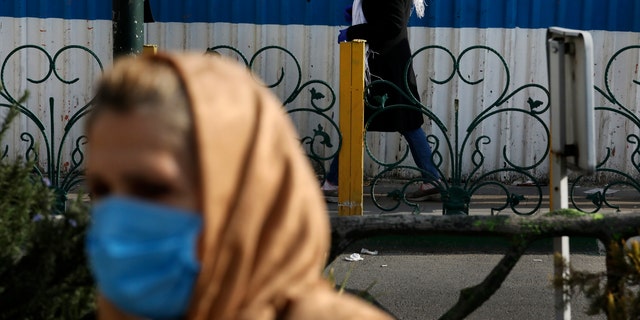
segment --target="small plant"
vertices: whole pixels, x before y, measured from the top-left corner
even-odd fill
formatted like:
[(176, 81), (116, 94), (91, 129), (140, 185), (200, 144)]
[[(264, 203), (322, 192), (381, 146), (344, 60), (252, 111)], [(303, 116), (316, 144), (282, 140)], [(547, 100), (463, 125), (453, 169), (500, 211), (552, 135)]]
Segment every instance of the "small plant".
[[(88, 211), (86, 206), (79, 200), (69, 206), (63, 214), (54, 214), (56, 202), (54, 193), (47, 183), (32, 171), (33, 163), (26, 163), (20, 160), (10, 161), (0, 161), (0, 249), (0, 319), (86, 319), (94, 317), (95, 288), (84, 255), (84, 236), (88, 220)], [(0, 141), (8, 129), (11, 121), (19, 114), (16, 108), (12, 107), (0, 126)]]
[(377, 281), (373, 281), (368, 287), (363, 290), (346, 288), (347, 283), (351, 275), (355, 265), (352, 264), (347, 271), (344, 278), (340, 284), (338, 284), (334, 268), (330, 268), (326, 276), (327, 281), (334, 287), (335, 287), (341, 295), (345, 291), (358, 297), (374, 305), (390, 314), (393, 314), (381, 304), (378, 301), (370, 292), (377, 283)]
[[(565, 285), (570, 289), (571, 293), (582, 292), (589, 302), (589, 306), (585, 313), (589, 315), (605, 314), (608, 319), (614, 320), (640, 319), (640, 242), (631, 240), (628, 244), (624, 241), (617, 242), (613, 241), (608, 248), (608, 271), (595, 273), (580, 271), (570, 268), (570, 277), (565, 280), (558, 278), (554, 279), (554, 285), (558, 287)], [(565, 263), (560, 256), (556, 256), (556, 263), (563, 264)]]

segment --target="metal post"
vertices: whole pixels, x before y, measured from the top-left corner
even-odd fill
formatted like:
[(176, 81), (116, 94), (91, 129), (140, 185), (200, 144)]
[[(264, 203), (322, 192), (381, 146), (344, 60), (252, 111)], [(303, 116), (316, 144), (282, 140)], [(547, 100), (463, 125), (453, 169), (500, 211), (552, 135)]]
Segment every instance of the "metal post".
[(113, 19), (113, 55), (114, 59), (122, 55), (136, 55), (142, 52), (144, 40), (144, 0), (112, 0)]
[[(551, 151), (550, 158), (550, 211), (568, 208), (568, 183), (566, 158)], [(566, 280), (569, 276), (570, 248), (569, 237), (564, 236), (562, 237), (554, 238), (553, 244), (554, 256), (560, 255), (565, 263), (561, 264), (554, 264), (554, 274), (556, 278), (561, 278)], [(555, 292), (555, 307), (557, 320), (567, 320), (571, 319), (571, 309), (570, 298), (567, 285), (560, 288), (556, 287)]]
[[(551, 53), (549, 60), (549, 69), (550, 82), (561, 78), (553, 88), (551, 100), (552, 106), (551, 118), (552, 128), (551, 132), (550, 173), (550, 211), (568, 208), (568, 188), (567, 165), (567, 157), (557, 151), (564, 150), (567, 138), (564, 126), (567, 118), (566, 105), (562, 99), (566, 98), (565, 66), (565, 59), (564, 44), (556, 41), (551, 41), (548, 46)], [(553, 246), (554, 256), (560, 256), (563, 260), (562, 264), (554, 263), (554, 275), (556, 279), (567, 279), (569, 275), (570, 250), (568, 237), (564, 236), (553, 239)], [(566, 286), (555, 287), (555, 307), (557, 320), (566, 320), (571, 319), (570, 300)]]
[[(595, 137), (593, 113), (593, 43), (590, 33), (584, 31), (552, 27), (547, 30), (547, 55), (549, 80), (551, 136), (550, 151), (550, 211), (568, 208), (568, 188), (567, 167), (588, 173), (594, 173), (596, 165), (594, 146)], [(570, 251), (569, 237), (554, 238), (554, 253), (563, 259), (563, 263), (555, 263), (554, 272), (556, 279), (563, 279), (565, 283), (569, 276)], [(570, 295), (568, 285), (555, 288), (555, 301), (556, 319), (571, 320)]]
[(363, 215), (363, 160), (364, 114), (364, 75), (365, 43), (362, 39), (349, 42), (340, 43), (340, 115), (339, 124), (342, 135), (342, 144), (339, 154), (339, 169), (338, 214), (342, 216)]
[(143, 48), (142, 52), (142, 56), (152, 56), (157, 54), (158, 50), (158, 46), (156, 45), (144, 45)]

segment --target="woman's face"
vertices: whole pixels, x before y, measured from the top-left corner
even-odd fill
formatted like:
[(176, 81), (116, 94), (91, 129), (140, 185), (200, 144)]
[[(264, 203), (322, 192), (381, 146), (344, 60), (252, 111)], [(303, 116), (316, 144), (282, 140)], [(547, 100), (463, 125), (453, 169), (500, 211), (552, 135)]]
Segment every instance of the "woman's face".
[(186, 142), (171, 134), (156, 116), (147, 113), (133, 112), (122, 114), (106, 110), (96, 118), (88, 132), (89, 139), (86, 169), (88, 186), (93, 198), (98, 199), (112, 195), (127, 196), (198, 212), (200, 212), (198, 197), (195, 162)]

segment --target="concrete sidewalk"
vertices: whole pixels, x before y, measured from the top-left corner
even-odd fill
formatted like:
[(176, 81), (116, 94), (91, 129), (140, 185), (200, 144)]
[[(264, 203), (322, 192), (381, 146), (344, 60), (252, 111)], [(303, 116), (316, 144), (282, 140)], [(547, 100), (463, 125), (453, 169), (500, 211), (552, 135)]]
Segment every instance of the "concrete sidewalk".
[[(389, 214), (409, 214), (414, 212), (414, 208), (408, 204), (388, 196), (390, 192), (402, 189), (403, 184), (395, 182), (385, 182), (375, 187), (375, 201), (378, 205), (374, 204), (374, 199), (371, 195), (371, 186), (364, 186), (364, 215)], [(502, 210), (495, 210), (505, 205), (507, 196), (502, 189), (496, 186), (485, 186), (472, 195), (469, 210), (470, 215), (492, 215), (514, 214), (513, 210), (508, 207)], [(513, 194), (519, 194), (525, 197), (516, 208), (520, 213), (528, 213), (538, 207), (532, 214), (549, 212), (549, 186), (540, 186), (540, 194), (536, 186), (507, 186), (509, 191)], [(627, 212), (640, 209), (640, 193), (635, 189), (624, 186), (620, 186), (608, 190), (606, 199), (608, 204), (612, 206), (618, 206), (620, 210), (610, 207), (605, 202), (597, 212), (604, 213)], [(599, 191), (602, 192), (602, 188), (595, 186), (576, 186), (573, 192), (575, 204), (583, 211), (588, 212), (596, 211), (597, 207), (587, 196), (591, 195)], [(419, 214), (442, 215), (443, 205), (440, 199), (440, 195), (433, 195), (430, 200), (416, 203), (419, 207)], [(330, 214), (338, 214), (337, 197), (326, 199)], [(569, 198), (569, 204), (571, 208), (575, 207)], [(395, 208), (390, 211), (384, 209)]]

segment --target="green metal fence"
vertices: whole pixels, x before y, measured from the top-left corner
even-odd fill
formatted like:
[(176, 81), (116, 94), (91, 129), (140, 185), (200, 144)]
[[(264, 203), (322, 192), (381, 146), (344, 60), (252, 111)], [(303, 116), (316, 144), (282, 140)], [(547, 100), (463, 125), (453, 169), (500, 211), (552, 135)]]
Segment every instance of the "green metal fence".
[[(429, 79), (434, 85), (446, 85), (457, 80), (471, 86), (480, 85), (484, 79), (469, 79), (461, 73), (461, 61), (473, 51), (485, 51), (499, 59), (503, 67), (503, 87), (494, 89), (499, 93), (497, 99), (487, 104), (479, 114), (475, 115), (469, 124), (465, 126), (460, 123), (460, 111), (458, 101), (453, 101), (454, 127), (447, 127), (444, 119), (439, 118), (432, 110), (410, 94), (408, 88), (400, 88), (386, 81), (374, 81), (369, 86), (384, 86), (405, 96), (413, 103), (405, 105), (374, 105), (379, 109), (372, 117), (388, 108), (408, 108), (419, 110), (432, 124), (432, 130), (440, 131), (440, 135), (429, 134), (427, 138), (432, 147), (432, 160), (439, 170), (442, 181), (437, 184), (443, 205), (443, 214), (468, 214), (470, 201), (474, 194), (483, 188), (489, 186), (496, 187), (504, 193), (504, 203), (491, 209), (497, 211), (509, 208), (517, 215), (529, 215), (537, 212), (542, 203), (542, 183), (530, 171), (547, 161), (549, 152), (548, 148), (531, 164), (519, 164), (509, 158), (507, 145), (502, 146), (502, 160), (505, 165), (499, 169), (480, 170), (487, 164), (481, 146), (495, 143), (487, 134), (474, 135), (476, 130), (482, 126), (487, 120), (506, 113), (520, 113), (536, 121), (544, 130), (545, 140), (549, 141), (549, 130), (542, 117), (548, 110), (548, 90), (539, 84), (524, 84), (515, 88), (510, 88), (511, 72), (504, 58), (495, 49), (485, 46), (473, 46), (465, 49), (457, 56), (450, 50), (441, 46), (432, 45), (420, 48), (413, 54), (412, 59), (428, 50), (444, 52), (450, 60), (451, 70), (444, 79)], [(377, 159), (369, 150), (369, 144), (365, 143), (368, 155), (385, 168), (372, 179), (371, 195), (379, 209), (388, 211), (395, 210), (402, 202), (419, 211), (419, 204), (407, 200), (404, 196), (411, 185), (421, 181), (419, 168), (402, 166), (408, 152), (400, 159), (392, 163), (385, 163)], [(405, 169), (415, 170), (417, 178), (407, 181), (399, 188), (385, 195), (383, 201), (377, 197), (376, 187), (392, 170)], [(510, 186), (496, 178), (501, 174), (508, 173), (523, 176), (535, 190), (534, 195), (525, 196), (512, 191)], [(514, 96), (521, 93), (533, 95), (528, 97), (526, 105), (518, 106), (508, 104)], [(462, 167), (464, 161), (470, 161), (471, 168)], [(445, 173), (443, 163), (448, 162), (447, 169)], [(520, 206), (527, 199), (527, 207)], [(373, 96), (374, 101), (384, 101)], [(405, 69), (405, 75), (408, 71), (408, 65)], [(396, 201), (388, 201), (389, 197)]]
[[(603, 77), (604, 88), (595, 86), (595, 95), (603, 97), (608, 104), (595, 107), (596, 116), (618, 117), (624, 120), (625, 126), (623, 130), (627, 143), (626, 148), (633, 151), (628, 154), (629, 158), (624, 160), (631, 164), (632, 170), (621, 170), (612, 165), (612, 160), (615, 155), (616, 151), (610, 147), (606, 147), (595, 152), (600, 161), (596, 166), (596, 177), (578, 176), (571, 185), (570, 196), (572, 205), (582, 211), (595, 213), (606, 207), (619, 210), (620, 206), (615, 204), (615, 200), (611, 200), (610, 191), (614, 188), (620, 187), (633, 189), (640, 194), (640, 136), (636, 133), (640, 128), (640, 119), (636, 106), (625, 105), (621, 96), (627, 93), (630, 86), (639, 86), (640, 82), (636, 79), (628, 84), (624, 82), (622, 90), (613, 83), (614, 73), (613, 64), (620, 58), (628, 54), (640, 51), (640, 45), (626, 46), (614, 53), (607, 63)], [(585, 196), (578, 195), (576, 191), (578, 185), (588, 180), (594, 180), (601, 185), (600, 190)], [(637, 74), (637, 64), (625, 68), (627, 72)], [(592, 205), (581, 205), (576, 202), (584, 196)], [(608, 136), (610, 132), (598, 132), (602, 136)]]
[[(80, 106), (71, 114), (64, 117), (62, 132), (62, 136), (59, 140), (56, 136), (57, 128), (60, 105), (64, 103), (59, 96), (48, 96), (48, 119), (41, 118), (34, 112), (35, 106), (23, 101), (15, 93), (16, 83), (8, 83), (6, 74), (9, 63), (13, 57), (28, 51), (36, 53), (45, 59), (45, 68), (43, 76), (36, 78), (26, 77), (27, 82), (33, 84), (41, 84), (46, 81), (55, 79), (65, 85), (71, 85), (79, 82), (80, 78), (65, 79), (59, 71), (67, 63), (75, 63), (71, 61), (66, 61), (60, 57), (72, 51), (79, 51), (95, 61), (101, 70), (103, 70), (102, 62), (94, 52), (83, 46), (71, 45), (63, 47), (52, 54), (43, 47), (34, 45), (24, 45), (16, 48), (7, 54), (3, 59), (2, 68), (0, 72), (0, 83), (1, 87), (0, 96), (4, 101), (0, 102), (0, 107), (9, 108), (15, 105), (21, 114), (28, 119), (30, 132), (25, 131), (20, 134), (20, 141), (4, 141), (5, 145), (2, 154), (2, 158), (6, 157), (9, 152), (10, 148), (17, 148), (22, 143), (25, 150), (24, 160), (34, 162), (34, 172), (54, 190), (59, 199), (58, 203), (63, 207), (68, 192), (80, 184), (84, 179), (82, 164), (84, 159), (83, 146), (86, 142), (86, 138), (83, 134), (71, 142), (69, 137), (72, 130), (88, 112), (90, 107), (90, 102)], [(68, 150), (67, 144), (72, 144), (69, 161), (63, 160), (64, 150)], [(31, 92), (30, 96), (38, 96), (39, 92)]]
[[(492, 118), (509, 113), (516, 113), (528, 118), (541, 127), (548, 145), (550, 132), (544, 118), (549, 109), (547, 89), (542, 84), (528, 83), (511, 87), (511, 70), (499, 52), (487, 46), (474, 46), (464, 49), (458, 54), (442, 46), (432, 45), (420, 48), (413, 53), (413, 58), (430, 51), (437, 51), (450, 59), (451, 70), (442, 79), (428, 79), (435, 85), (445, 85), (457, 81), (473, 87), (481, 84), (483, 79), (470, 79), (461, 73), (462, 60), (479, 51), (494, 56), (502, 65), (504, 85), (496, 89), (498, 98), (488, 103), (469, 123), (461, 124), (458, 103), (452, 102), (453, 124), (448, 125), (417, 97), (408, 96), (413, 103), (406, 105), (387, 105), (370, 103), (373, 108), (411, 108), (419, 110), (432, 124), (428, 139), (433, 151), (433, 160), (444, 180), (438, 186), (441, 193), (443, 211), (448, 214), (469, 214), (471, 199), (484, 187), (491, 187), (503, 193), (503, 203), (492, 210), (510, 209), (517, 215), (531, 215), (541, 208), (546, 183), (531, 172), (548, 161), (549, 149), (537, 155), (534, 162), (527, 164), (517, 163), (510, 158), (509, 145), (501, 146), (503, 167), (486, 171), (486, 156), (482, 146), (498, 143), (485, 134), (475, 132)], [(62, 200), (75, 187), (81, 184), (84, 178), (82, 168), (84, 158), (83, 149), (86, 139), (83, 135), (70, 139), (70, 133), (74, 127), (79, 126), (90, 107), (90, 101), (80, 106), (62, 122), (53, 120), (60, 115), (55, 111), (64, 103), (61, 98), (54, 95), (48, 98), (48, 119), (39, 118), (28, 103), (20, 103), (5, 75), (5, 69), (12, 57), (26, 51), (35, 51), (46, 59), (49, 68), (44, 75), (36, 78), (27, 77), (26, 82), (35, 84), (54, 79), (68, 85), (78, 82), (79, 78), (65, 79), (58, 71), (63, 63), (74, 63), (59, 58), (69, 51), (78, 51), (88, 56), (103, 70), (103, 64), (94, 52), (83, 46), (66, 46), (52, 53), (40, 46), (25, 45), (16, 48), (2, 58), (0, 107), (8, 108), (15, 103), (30, 129), (19, 134), (20, 141), (3, 141), (0, 156), (6, 157), (11, 149), (20, 146), (25, 150), (23, 158), (38, 163), (33, 170), (54, 188)], [(300, 115), (312, 119), (309, 123), (317, 123), (301, 133), (300, 141), (316, 170), (320, 184), (325, 178), (327, 165), (337, 154), (342, 142), (338, 126), (332, 117), (336, 110), (336, 90), (326, 81), (318, 79), (303, 81), (301, 65), (293, 53), (282, 47), (268, 45), (249, 56), (230, 46), (222, 45), (208, 48), (206, 53), (232, 55), (252, 69), (256, 69), (262, 56), (275, 53), (286, 56), (295, 65), (292, 72), (281, 66), (269, 65), (268, 68), (278, 68), (276, 79), (265, 86), (274, 89), (289, 83), (281, 100), (294, 120)], [(384, 211), (395, 211), (402, 203), (419, 212), (420, 204), (407, 201), (405, 194), (420, 178), (420, 169), (404, 164), (408, 153), (390, 163), (379, 159), (371, 152), (372, 146), (365, 140), (367, 156), (382, 168), (370, 178), (370, 195), (378, 208)], [(574, 206), (585, 211), (596, 212), (605, 207), (619, 208), (609, 201), (607, 190), (619, 186), (630, 187), (640, 192), (640, 136), (634, 132), (627, 132), (627, 148), (634, 149), (628, 160), (634, 165), (630, 173), (609, 164), (613, 152), (609, 147), (599, 151), (600, 161), (596, 171), (606, 175), (602, 191), (586, 196), (592, 207), (580, 206), (576, 186), (587, 180), (594, 182), (592, 177), (579, 176), (574, 179), (571, 190), (571, 200)], [(618, 96), (620, 92), (611, 89), (611, 65), (619, 56), (640, 48), (640, 46), (628, 46), (619, 50), (610, 58), (604, 76), (605, 88), (595, 87), (596, 94), (605, 98), (608, 104), (596, 108), (597, 112), (624, 118), (634, 130), (640, 130), (640, 119), (632, 107), (623, 105)], [(511, 185), (500, 179), (500, 174), (507, 172), (521, 176), (528, 181), (533, 194), (524, 195), (514, 191)], [(386, 181), (394, 178), (399, 170), (415, 172), (415, 178), (401, 180), (399, 187), (391, 191), (379, 192), (378, 187)], [(406, 90), (383, 81), (373, 81), (369, 86), (385, 87), (405, 94)], [(525, 105), (513, 105), (513, 97), (522, 94), (528, 95)], [(62, 132), (62, 137), (56, 138), (56, 132)], [(385, 99), (366, 99), (379, 102)], [(639, 85), (640, 81), (634, 80), (633, 85)]]

